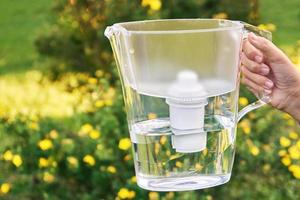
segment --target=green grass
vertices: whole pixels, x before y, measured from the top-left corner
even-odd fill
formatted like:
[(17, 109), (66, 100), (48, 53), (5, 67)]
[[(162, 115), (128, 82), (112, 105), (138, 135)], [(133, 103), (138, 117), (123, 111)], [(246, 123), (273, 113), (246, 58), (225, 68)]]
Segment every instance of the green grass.
[[(37, 35), (37, 33), (42, 31), (45, 26), (53, 20), (53, 16), (51, 14), (52, 0), (1, 0), (0, 5), (0, 75), (10, 73), (16, 74), (34, 68), (34, 64), (38, 59), (38, 55), (34, 48), (33, 42)], [(281, 46), (290, 46), (300, 39), (300, 0), (287, 0), (283, 1), (275, 0), (260, 0), (261, 20), (262, 23), (273, 23), (277, 25), (277, 30), (274, 34), (274, 39), (275, 43)]]
[(48, 21), (51, 21), (50, 15), (50, 11), (52, 6), (52, 0), (1, 0), (0, 3), (0, 68), (0, 74), (11, 73), (15, 73), (22, 72), (28, 69), (33, 67), (34, 62), (38, 56), (34, 48), (34, 44), (33, 44), (36, 34), (40, 29), (46, 25)]
[(283, 47), (293, 45), (298, 40), (300, 40), (300, 0), (260, 0), (260, 14), (262, 23), (273, 23), (277, 26), (277, 30), (274, 34), (274, 42), (278, 45)]

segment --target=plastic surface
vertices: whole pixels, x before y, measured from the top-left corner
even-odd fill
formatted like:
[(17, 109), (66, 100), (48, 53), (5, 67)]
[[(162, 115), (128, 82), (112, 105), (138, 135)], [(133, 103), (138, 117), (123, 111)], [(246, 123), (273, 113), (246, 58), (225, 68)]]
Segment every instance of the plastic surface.
[[(243, 30), (243, 26), (241, 23), (227, 20), (206, 20), (195, 19), (193, 20), (160, 20), (136, 22), (122, 23), (116, 24), (106, 30), (106, 36), (110, 37), (115, 47), (115, 54), (121, 67), (121, 72), (123, 75), (125, 84), (146, 95), (152, 95), (167, 98), (172, 96), (168, 92), (170, 85), (176, 81), (177, 75), (181, 70), (190, 70), (196, 73), (201, 84), (207, 92), (206, 97), (219, 95), (235, 89), (237, 85), (237, 80), (239, 60), (239, 53)], [(195, 97), (201, 97), (200, 94), (194, 93)]]
[(234, 158), (237, 123), (246, 113), (261, 106), (270, 101), (270, 97), (262, 94), (259, 101), (248, 106), (238, 113), (239, 84), (240, 69), (239, 70), (242, 41), (247, 34), (246, 28), (270, 39), (270, 33), (260, 30), (253, 26), (242, 22), (217, 19), (172, 19), (170, 20), (159, 20), (118, 23), (106, 28), (105, 34), (110, 40), (122, 82), (124, 98), (131, 140), (133, 145), (135, 167), (138, 185), (146, 189), (161, 191), (174, 191), (191, 190), (212, 187), (227, 182), (230, 177)]
[[(165, 102), (169, 105), (170, 121), (170, 125), (173, 129), (174, 135), (172, 139), (172, 144), (177, 152), (186, 152), (184, 153), (200, 151), (206, 148), (206, 135), (207, 133), (203, 131), (204, 125), (205, 111), (205, 107), (207, 104), (207, 100), (205, 97), (207, 93), (204, 88), (199, 82), (198, 77), (196, 73), (190, 70), (183, 70), (178, 73), (176, 81), (172, 84), (168, 90), (168, 95), (172, 98), (167, 98)], [(196, 93), (203, 98), (193, 98)], [(198, 130), (197, 133), (190, 134), (191, 130), (196, 130), (194, 129)]]

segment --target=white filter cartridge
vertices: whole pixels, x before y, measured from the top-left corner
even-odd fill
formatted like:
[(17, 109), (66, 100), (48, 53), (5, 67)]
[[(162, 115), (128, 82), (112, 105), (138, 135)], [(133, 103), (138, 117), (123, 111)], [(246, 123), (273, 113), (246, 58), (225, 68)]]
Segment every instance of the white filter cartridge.
[(206, 132), (198, 132), (200, 133), (181, 135), (173, 135), (172, 138), (172, 144), (174, 149), (175, 147), (176, 152), (187, 153), (192, 153), (201, 151), (205, 149), (206, 148), (207, 134)]
[(173, 132), (172, 141), (173, 148), (175, 148), (177, 152), (190, 153), (204, 150), (206, 147), (207, 138), (207, 134), (204, 130), (204, 126), (205, 106), (207, 105), (206, 92), (201, 84), (199, 83), (198, 78), (196, 73), (192, 71), (182, 71), (178, 73), (176, 82), (170, 86), (168, 93), (171, 98), (167, 98), (166, 101), (169, 106), (170, 124)]

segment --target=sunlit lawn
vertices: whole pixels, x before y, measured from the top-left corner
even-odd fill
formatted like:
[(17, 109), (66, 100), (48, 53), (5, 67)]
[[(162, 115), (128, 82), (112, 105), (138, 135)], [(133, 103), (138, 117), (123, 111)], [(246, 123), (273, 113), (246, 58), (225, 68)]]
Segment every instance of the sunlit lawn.
[[(23, 72), (28, 69), (33, 68), (35, 62), (38, 56), (34, 48), (34, 44), (33, 43), (36, 36), (40, 31), (41, 27), (46, 26), (51, 20), (50, 10), (52, 6), (52, 0), (1, 0), (0, 3), (0, 69), (0, 75), (6, 73), (10, 73), (14, 74), (18, 72)], [(40, 65), (35, 67), (40, 68)]]
[(286, 47), (290, 45), (293, 45), (296, 41), (300, 39), (300, 0), (288, 0), (284, 1), (276, 0), (260, 0), (260, 14), (262, 23), (274, 23), (277, 27), (277, 31), (273, 34), (274, 42), (282, 47)]

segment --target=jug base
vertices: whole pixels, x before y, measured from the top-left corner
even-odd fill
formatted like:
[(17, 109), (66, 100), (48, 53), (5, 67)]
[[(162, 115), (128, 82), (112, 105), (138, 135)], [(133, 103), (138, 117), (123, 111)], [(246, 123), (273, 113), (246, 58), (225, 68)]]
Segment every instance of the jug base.
[(166, 191), (185, 191), (203, 189), (212, 187), (227, 183), (230, 180), (231, 174), (224, 174), (222, 175), (203, 175), (193, 176), (178, 178), (152, 178), (137, 176), (137, 182), (138, 186), (144, 189), (154, 191), (159, 191), (163, 192)]

